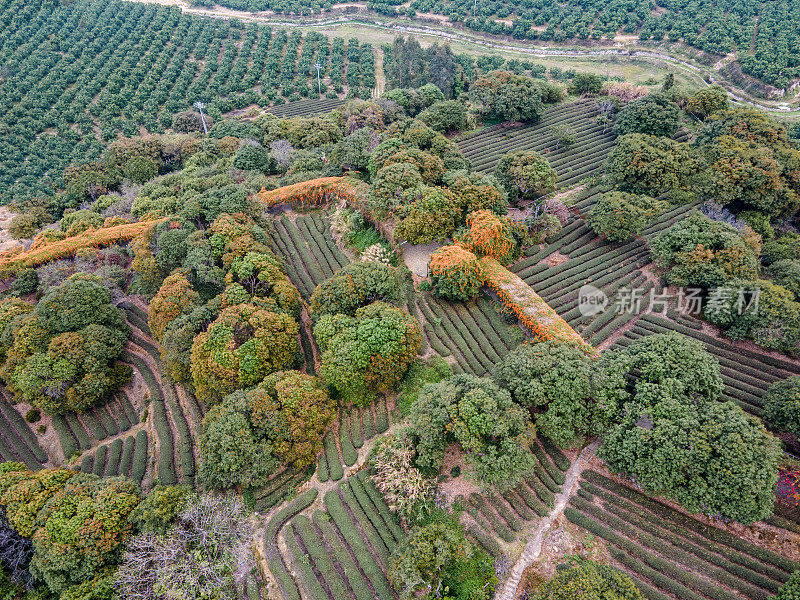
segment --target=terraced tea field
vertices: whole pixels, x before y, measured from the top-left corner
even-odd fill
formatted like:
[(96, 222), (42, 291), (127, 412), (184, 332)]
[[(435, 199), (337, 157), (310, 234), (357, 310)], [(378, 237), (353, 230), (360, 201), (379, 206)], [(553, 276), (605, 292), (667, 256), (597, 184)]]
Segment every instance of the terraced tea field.
[[(544, 155), (558, 174), (557, 187), (567, 187), (600, 172), (606, 158), (613, 147), (615, 137), (610, 130), (597, 123), (599, 111), (595, 100), (581, 100), (571, 104), (562, 104), (548, 109), (538, 123), (516, 127), (508, 124), (495, 125), (465, 136), (458, 141), (458, 146), (476, 171), (483, 173), (492, 172), (502, 156), (509, 152), (523, 150), (534, 150)], [(575, 143), (569, 147), (558, 144), (554, 129), (560, 126), (570, 127), (575, 132)]]
[(293, 220), (285, 216), (275, 220), (275, 230), (270, 234), (273, 251), (285, 261), (287, 274), (304, 298), (308, 299), (318, 284), (331, 277), (333, 273), (351, 261), (339, 250), (330, 234), (330, 226), (327, 219), (316, 211), (305, 215), (300, 215)]
[(265, 111), (282, 118), (293, 117), (305, 117), (328, 113), (342, 105), (344, 101), (337, 98), (331, 99), (326, 98), (322, 99), (305, 99), (272, 106)]
[(667, 505), (593, 471), (585, 471), (577, 495), (573, 496), (565, 513), (566, 518), (606, 542), (614, 562), (634, 578), (648, 600), (663, 600), (673, 597), (689, 600), (736, 600), (744, 598), (755, 600), (765, 599), (775, 594), (800, 564), (684, 514)]
[[(274, 515), (265, 529), (264, 552), (284, 599), (341, 600), (345, 598), (391, 600), (395, 597), (386, 575), (389, 556), (396, 546), (404, 540), (406, 535), (363, 470), (358, 475), (348, 478), (324, 494), (322, 505), (311, 512), (307, 511), (319, 494), (316, 488), (306, 492)], [(286, 552), (280, 550), (279, 535), (285, 544)]]
[(481, 376), (485, 374), (524, 339), (525, 335), (520, 328), (511, 327), (502, 320), (487, 296), (483, 295), (475, 301), (466, 303), (449, 301), (434, 297), (426, 293), (418, 298), (416, 305), (424, 319), (424, 331), (427, 342), (434, 351), (444, 357), (452, 357), (455, 362), (453, 366), (456, 372), (466, 372)]

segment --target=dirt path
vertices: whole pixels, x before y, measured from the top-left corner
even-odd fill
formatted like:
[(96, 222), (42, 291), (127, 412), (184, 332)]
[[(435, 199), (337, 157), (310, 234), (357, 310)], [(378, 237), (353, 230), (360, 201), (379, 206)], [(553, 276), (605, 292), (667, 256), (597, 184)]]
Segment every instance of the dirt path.
[(579, 477), (583, 470), (588, 467), (588, 462), (593, 456), (600, 444), (599, 438), (584, 449), (565, 474), (565, 481), (560, 493), (556, 495), (554, 507), (547, 516), (540, 521), (533, 538), (529, 541), (520, 557), (512, 568), (504, 587), (495, 596), (495, 600), (514, 600), (519, 583), (525, 569), (537, 559), (541, 553), (543, 541), (551, 526), (562, 513), (574, 491)]

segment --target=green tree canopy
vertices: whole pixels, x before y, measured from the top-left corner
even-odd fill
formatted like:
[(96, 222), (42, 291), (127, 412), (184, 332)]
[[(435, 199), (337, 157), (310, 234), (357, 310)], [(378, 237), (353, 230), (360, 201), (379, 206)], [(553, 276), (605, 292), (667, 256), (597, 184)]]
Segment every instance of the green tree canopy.
[(69, 410), (82, 411), (104, 399), (115, 388), (130, 377), (130, 368), (115, 362), (122, 352), (130, 331), (120, 310), (111, 304), (111, 292), (95, 277), (81, 272), (72, 276), (59, 286), (53, 286), (30, 312), (19, 304), (6, 302), (2, 306), (8, 318), (2, 336), (6, 359), (0, 370), (0, 374), (17, 397), (51, 413), (61, 413)]
[(471, 375), (463, 374), (454, 376), (437, 384), (426, 384), (411, 407), (410, 422), (414, 434), (418, 465), (424, 469), (440, 469), (447, 444), (455, 442), (461, 446), (472, 469), (475, 480), (484, 487), (504, 490), (514, 486), (533, 464), (529, 446), (533, 436), (533, 427), (524, 409), (513, 401), (510, 392), (500, 388), (489, 379), (482, 379)]
[(617, 115), (614, 130), (617, 135), (634, 134), (646, 134), (656, 136), (672, 137), (678, 129), (681, 113), (679, 108), (666, 93), (652, 93), (629, 102)]
[(199, 472), (200, 481), (211, 488), (254, 487), (263, 486), (270, 477), (288, 463), (302, 468), (311, 464), (322, 449), (322, 437), (336, 416), (336, 404), (330, 397), (322, 381), (312, 376), (295, 371), (281, 371), (268, 376), (258, 386), (229, 394), (204, 417), (200, 444), (201, 460)]
[(497, 164), (494, 175), (508, 193), (509, 197), (518, 201), (524, 199), (534, 199), (555, 189), (556, 174), (549, 164), (546, 158), (534, 151), (516, 151), (504, 155)]
[(723, 284), (734, 277), (751, 279), (756, 276), (758, 267), (757, 254), (760, 249), (760, 238), (749, 228), (738, 230), (731, 225), (721, 221), (715, 221), (698, 212), (694, 212), (688, 217), (676, 223), (659, 235), (651, 245), (651, 252), (657, 264), (666, 270), (666, 280), (670, 285), (695, 286), (707, 288)]
[(421, 112), (417, 118), (421, 121), (429, 126), (436, 131), (443, 133), (447, 133), (453, 131), (460, 131), (467, 128), (467, 109), (464, 103), (456, 100), (443, 100), (435, 103)]
[(523, 344), (506, 356), (493, 370), (492, 379), (498, 386), (511, 392), (513, 400), (530, 410), (534, 417), (537, 430), (561, 446), (574, 446), (580, 444), (585, 437), (601, 433), (614, 415), (606, 413), (603, 406), (595, 403), (593, 396), (592, 371), (592, 360), (580, 349), (553, 342), (543, 342), (535, 344)]
[(396, 547), (390, 559), (389, 578), (401, 600), (433, 599), (443, 597), (459, 600), (487, 600), (492, 597), (497, 581), (494, 571), (493, 561), (486, 552), (476, 547), (465, 537), (463, 528), (459, 523), (446, 520), (414, 527), (406, 538)]
[(778, 432), (788, 432), (800, 438), (800, 376), (793, 376), (784, 380), (776, 382), (769, 387), (763, 399), (764, 403), (764, 410), (763, 419), (770, 428)]
[(560, 90), (551, 84), (533, 79), (524, 75), (517, 75), (507, 71), (492, 71), (477, 78), (469, 88), (469, 101), (484, 118), (489, 120), (535, 122), (541, 118), (545, 103), (553, 103), (561, 101), (563, 96)]
[(381, 302), (377, 302), (356, 310), (354, 317), (343, 314), (324, 315), (314, 327), (314, 335), (322, 352), (321, 376), (340, 393), (345, 401), (363, 404), (372, 400), (376, 393), (389, 391), (397, 385), (420, 350), (422, 340), (419, 322), (405, 311)]
[[(602, 373), (598, 381), (599, 401), (619, 405), (621, 421), (606, 433), (599, 454), (614, 471), (634, 478), (648, 493), (661, 494), (678, 501), (689, 511), (722, 516), (748, 524), (772, 514), (781, 451), (779, 442), (768, 434), (759, 420), (749, 416), (733, 403), (717, 401), (723, 386), (718, 363), (698, 342), (675, 333), (648, 336), (617, 352), (604, 354), (601, 359)], [(733, 490), (748, 490), (747, 495)]]
[(617, 569), (607, 565), (602, 565), (590, 560), (581, 559), (566, 565), (559, 565), (553, 578), (543, 584), (539, 589), (535, 597), (536, 600), (644, 600), (644, 596), (631, 578)]
[(140, 501), (140, 491), (137, 485), (120, 477), (100, 478), (94, 475), (78, 473), (66, 468), (48, 469), (33, 473), (20, 463), (2, 463), (0, 467), (0, 504), (5, 507), (8, 521), (18, 533), (33, 540), (34, 554), (29, 568), (32, 575), (44, 583), (51, 592), (58, 595), (74, 585), (92, 580), (96, 573), (105, 566), (115, 564), (119, 561), (127, 537), (133, 528), (127, 518)]
[(361, 261), (352, 263), (340, 269), (331, 277), (318, 285), (311, 298), (311, 308), (315, 317), (330, 314), (344, 313), (352, 316), (357, 309), (377, 301), (397, 304), (404, 296), (405, 284), (399, 269), (384, 263), (368, 261)]
[(587, 222), (598, 234), (606, 236), (610, 241), (626, 242), (639, 235), (643, 229), (661, 212), (666, 208), (667, 204), (649, 196), (632, 194), (618, 191), (611, 191), (601, 195), (597, 202), (590, 209)]
[(679, 143), (668, 138), (636, 133), (621, 135), (606, 162), (606, 169), (611, 179), (621, 190), (633, 193), (649, 195), (655, 197), (670, 191), (688, 188), (700, 170), (700, 165), (688, 144)]
[(268, 310), (256, 304), (246, 302), (222, 309), (215, 321), (209, 325), (208, 329), (195, 337), (191, 352), (191, 374), (197, 396), (207, 402), (218, 402), (224, 396), (236, 390), (256, 385), (268, 375), (291, 366), (294, 362), (299, 349), (297, 337), (299, 330), (298, 323), (289, 315)]

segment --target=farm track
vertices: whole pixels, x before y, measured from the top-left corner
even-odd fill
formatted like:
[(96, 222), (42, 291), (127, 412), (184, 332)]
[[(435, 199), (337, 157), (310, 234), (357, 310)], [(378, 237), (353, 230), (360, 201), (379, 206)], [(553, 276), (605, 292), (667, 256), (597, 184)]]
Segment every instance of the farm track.
[(546, 517), (541, 520), (532, 539), (527, 544), (521, 556), (511, 570), (504, 586), (495, 596), (496, 600), (514, 600), (520, 582), (525, 569), (533, 563), (540, 555), (545, 535), (556, 520), (564, 511), (575, 489), (578, 479), (599, 446), (601, 440), (596, 440), (583, 450), (576, 461), (572, 464), (565, 474), (565, 482), (555, 500), (554, 505)]

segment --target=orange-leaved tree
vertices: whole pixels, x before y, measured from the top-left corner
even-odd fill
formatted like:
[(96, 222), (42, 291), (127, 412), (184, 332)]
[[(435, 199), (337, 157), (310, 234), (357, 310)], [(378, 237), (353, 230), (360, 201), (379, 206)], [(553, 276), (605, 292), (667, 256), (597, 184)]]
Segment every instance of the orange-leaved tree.
[(458, 245), (442, 246), (430, 255), (429, 269), (433, 290), (437, 295), (458, 300), (467, 300), (472, 298), (476, 295), (484, 281), (484, 274), (476, 254)]
[(526, 234), (524, 227), (505, 216), (497, 215), (488, 210), (480, 210), (470, 213), (467, 217), (468, 229), (456, 239), (458, 243), (474, 253), (492, 257), (502, 264), (507, 264), (519, 255), (522, 241)]

